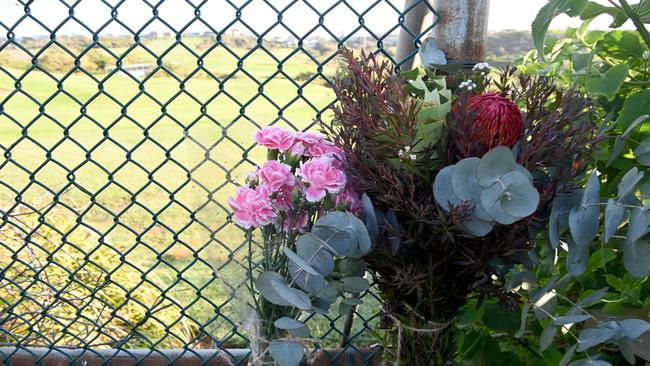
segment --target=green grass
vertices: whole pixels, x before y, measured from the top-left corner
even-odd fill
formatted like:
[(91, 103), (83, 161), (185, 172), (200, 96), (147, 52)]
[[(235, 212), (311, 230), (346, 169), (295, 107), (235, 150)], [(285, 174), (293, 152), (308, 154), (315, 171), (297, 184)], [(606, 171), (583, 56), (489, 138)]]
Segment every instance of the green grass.
[[(17, 65), (25, 61), (16, 50), (6, 49), (18, 63), (0, 61), (0, 150), (4, 155), (0, 169), (0, 207), (10, 209), (19, 196), (21, 204), (37, 208), (56, 202), (56, 208), (44, 217), (48, 225), (63, 232), (75, 221), (86, 231), (93, 232), (94, 243), (85, 243), (89, 249), (106, 242), (128, 262), (145, 273), (147, 279), (161, 290), (161, 296), (169, 297), (190, 308), (185, 315), (202, 325), (210, 321), (218, 310), (237, 321), (236, 304), (225, 304), (230, 291), (223, 283), (236, 284), (242, 281), (243, 272), (239, 263), (247, 252), (238, 249), (243, 242), (242, 230), (227, 222), (227, 197), (233, 194), (236, 186), (233, 182), (243, 182), (248, 172), (266, 157), (262, 148), (253, 149), (255, 129), (281, 119), (277, 125), (306, 128), (317, 114), (310, 104), (321, 110), (333, 100), (333, 92), (321, 82), (311, 83), (300, 90), (282, 75), (272, 77), (279, 65), (260, 49), (246, 57), (242, 65), (250, 76), (240, 71), (221, 84), (202, 71), (182, 82), (162, 73), (142, 79), (145, 94), (141, 93), (137, 82), (124, 75), (93, 75), (96, 80), (79, 72), (64, 78), (63, 73), (47, 74), (37, 70), (27, 73)], [(236, 70), (236, 59), (219, 47), (204, 57), (205, 68), (222, 77)], [(165, 65), (192, 71), (196, 64), (196, 57), (178, 47), (163, 57)], [(304, 55), (298, 53), (281, 66), (290, 77), (316, 71), (316, 66)], [(135, 49), (125, 57), (125, 62), (153, 62), (143, 49)], [(170, 46), (172, 40), (155, 40), (146, 44), (160, 55)], [(228, 333), (229, 323), (212, 332), (220, 338)], [(273, 54), (282, 59), (291, 51), (286, 49), (272, 49)], [(324, 331), (330, 325), (318, 320), (313, 326)], [(20, 80), (19, 92), (15, 93), (15, 82), (7, 73)], [(201, 297), (224, 307), (217, 310)], [(198, 39), (186, 43), (193, 47), (199, 43)], [(234, 49), (242, 57), (248, 50)], [(335, 344), (337, 336), (334, 332), (330, 337)], [(326, 73), (333, 73), (333, 66), (328, 66)], [(211, 270), (217, 274), (216, 280), (210, 275)]]

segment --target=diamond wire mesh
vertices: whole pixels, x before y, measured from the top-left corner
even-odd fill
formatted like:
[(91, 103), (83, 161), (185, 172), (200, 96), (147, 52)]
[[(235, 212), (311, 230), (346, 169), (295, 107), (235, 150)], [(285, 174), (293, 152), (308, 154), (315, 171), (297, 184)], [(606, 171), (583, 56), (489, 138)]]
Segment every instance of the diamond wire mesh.
[[(3, 156), (0, 166), (0, 343), (4, 346), (90, 349), (245, 348), (248, 339), (240, 327), (242, 261), (246, 253), (242, 232), (232, 224), (224, 200), (263, 156), (252, 140), (252, 132), (261, 126), (275, 124), (299, 130), (312, 129), (315, 119), (327, 117), (327, 108), (335, 99), (326, 84), (336, 69), (336, 49), (342, 46), (373, 49), (395, 62), (396, 32), (404, 28), (418, 41), (440, 20), (436, 11), (433, 25), (419, 33), (404, 27), (405, 10), (403, 1), (261, 0), (160, 0), (45, 0), (41, 2), (2, 0), (0, 47), (0, 146)], [(371, 297), (359, 311), (347, 347), (369, 345), (377, 315), (377, 302)], [(342, 317), (315, 317), (309, 321), (313, 334), (322, 335), (323, 347), (335, 346), (342, 337)]]

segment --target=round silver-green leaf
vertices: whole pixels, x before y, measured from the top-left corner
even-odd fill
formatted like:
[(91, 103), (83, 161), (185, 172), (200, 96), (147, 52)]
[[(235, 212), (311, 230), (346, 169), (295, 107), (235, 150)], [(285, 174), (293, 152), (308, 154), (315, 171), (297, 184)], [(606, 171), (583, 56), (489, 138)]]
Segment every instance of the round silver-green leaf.
[(355, 232), (342, 230), (334, 227), (319, 226), (313, 228), (311, 234), (320, 239), (323, 246), (334, 255), (339, 256), (345, 256), (353, 254), (356, 250), (356, 242), (357, 240)]
[(515, 169), (516, 163), (515, 158), (511, 150), (504, 146), (498, 146), (487, 152), (481, 159), (477, 167), (477, 176), (479, 184), (483, 187), (490, 187), (500, 178), (507, 173)]
[(308, 337), (309, 333), (308, 328), (306, 324), (300, 321), (287, 317), (278, 318), (274, 323), (275, 328), (285, 330), (289, 332), (292, 335), (296, 337)]
[(294, 341), (274, 340), (269, 344), (269, 352), (274, 361), (280, 366), (298, 366), (301, 362), (304, 356), (304, 350), (302, 344)]
[(480, 159), (475, 157), (471, 157), (462, 160), (457, 163), (452, 175), (451, 184), (454, 193), (461, 201), (478, 201), (480, 198), (480, 192), (481, 188), (478, 182), (477, 175), (477, 167)]
[(311, 274), (305, 271), (304, 269), (294, 262), (289, 262), (287, 266), (290, 274), (294, 281), (294, 283), (308, 293), (308, 295), (312, 296), (320, 292), (325, 286), (325, 278), (321, 275), (317, 273), (315, 274)]
[(452, 165), (441, 169), (436, 176), (433, 187), (434, 198), (439, 205), (446, 211), (450, 211), (452, 206), (459, 206), (462, 202), (454, 193), (452, 187), (452, 177), (456, 166)]
[(539, 204), (540, 197), (538, 192), (530, 182), (526, 181), (525, 182), (515, 183), (508, 186), (507, 191), (501, 202), (502, 209), (511, 216), (522, 218), (526, 217), (532, 214), (536, 211)]
[(463, 223), (463, 226), (466, 231), (472, 235), (477, 237), (481, 237), (487, 235), (492, 230), (493, 226), (493, 222), (484, 220), (474, 216), (467, 218)]
[(569, 211), (569, 226), (572, 237), (575, 243), (580, 246), (587, 246), (595, 239), (598, 233), (600, 226), (599, 210), (598, 206), (582, 206), (578, 207), (575, 207)]
[(283, 250), (284, 254), (288, 257), (289, 260), (295, 264), (301, 269), (305, 272), (312, 275), (319, 275), (321, 274), (304, 259), (287, 247), (284, 247)]
[(275, 286), (272, 284), (276, 282), (281, 283), (286, 283), (285, 279), (277, 273), (272, 271), (267, 271), (262, 273), (261, 273), (255, 281), (255, 286), (262, 296), (268, 301), (276, 305), (285, 306), (291, 306), (293, 305), (286, 300), (275, 290)]
[(604, 227), (603, 236), (603, 240), (606, 244), (608, 242), (618, 229), (625, 217), (626, 211), (626, 207), (619, 204), (614, 198), (610, 198), (607, 203), (605, 211)]
[(342, 287), (346, 292), (355, 293), (360, 293), (366, 291), (370, 288), (370, 284), (365, 278), (361, 277), (346, 277), (341, 279), (341, 283)]
[(331, 274), (334, 269), (334, 259), (331, 252), (325, 247), (324, 242), (313, 233), (307, 233), (299, 237), (296, 243), (296, 253), (303, 259), (308, 258), (308, 263), (322, 275), (325, 276)]
[(634, 242), (625, 242), (623, 250), (623, 263), (626, 270), (633, 276), (637, 278), (647, 277), (650, 272), (650, 245), (648, 242), (639, 240)]
[(640, 143), (634, 151), (634, 154), (636, 158), (639, 163), (645, 166), (650, 166), (650, 141), (646, 142)]

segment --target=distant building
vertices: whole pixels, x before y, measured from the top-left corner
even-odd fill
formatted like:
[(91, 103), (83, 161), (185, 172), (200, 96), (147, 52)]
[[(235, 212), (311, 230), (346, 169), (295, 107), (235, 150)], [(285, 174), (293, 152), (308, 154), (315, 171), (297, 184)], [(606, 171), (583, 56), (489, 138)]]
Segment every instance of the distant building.
[[(142, 77), (148, 74), (155, 66), (154, 64), (146, 63), (136, 64), (123, 65), (119, 70), (127, 73), (135, 77)], [(117, 68), (115, 67), (109, 68), (109, 72), (112, 72)]]

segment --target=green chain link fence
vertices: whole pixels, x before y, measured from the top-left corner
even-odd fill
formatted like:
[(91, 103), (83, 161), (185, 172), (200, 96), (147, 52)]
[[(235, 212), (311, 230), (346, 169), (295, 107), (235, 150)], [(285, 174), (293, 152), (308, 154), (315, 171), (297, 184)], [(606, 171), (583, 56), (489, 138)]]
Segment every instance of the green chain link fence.
[[(241, 326), (244, 297), (242, 261), (246, 254), (243, 232), (231, 223), (225, 201), (265, 152), (255, 148), (252, 133), (261, 126), (275, 124), (299, 130), (311, 129), (315, 119), (326, 118), (334, 97), (327, 84), (336, 69), (337, 48), (370, 49), (395, 61), (396, 33), (405, 28), (418, 41), (440, 20), (436, 11), (433, 25), (419, 33), (404, 27), (404, 15), (415, 7), (404, 9), (404, 1), (332, 0), (200, 0), (75, 0), (0, 0), (0, 214), (0, 347), (0, 357), (6, 365), (14, 353), (43, 346), (45, 354), (63, 349), (102, 350), (217, 349), (246, 348), (248, 336)], [(378, 317), (378, 301), (370, 293), (365, 306), (358, 310), (352, 332), (347, 339), (342, 332), (344, 317), (315, 317), (309, 321), (314, 334), (322, 336), (322, 347), (337, 347), (342, 338), (349, 350), (375, 343), (372, 332)], [(112, 357), (102, 352), (104, 364)]]

